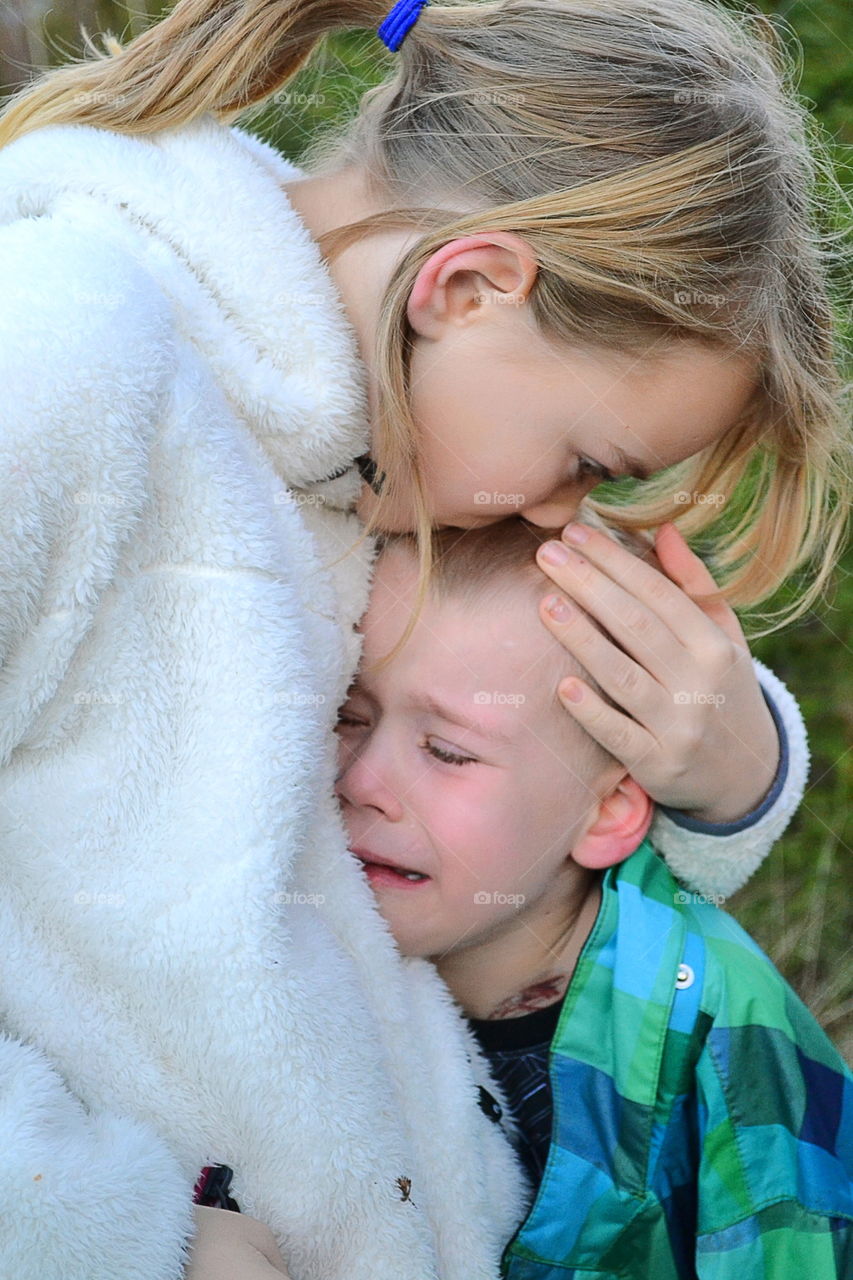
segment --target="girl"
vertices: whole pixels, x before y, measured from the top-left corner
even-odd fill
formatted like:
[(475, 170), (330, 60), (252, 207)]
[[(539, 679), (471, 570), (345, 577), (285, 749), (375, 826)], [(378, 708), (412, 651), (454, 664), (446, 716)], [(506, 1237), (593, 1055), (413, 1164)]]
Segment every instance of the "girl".
[[(734, 603), (758, 602), (810, 556), (820, 563), (803, 609), (826, 579), (840, 536), (842, 426), (830, 312), (811, 214), (812, 161), (773, 49), (746, 25), (693, 0), (521, 0), (428, 7), (401, 43), (399, 67), (307, 177), (228, 121), (283, 86), (326, 32), (386, 16), (368, 0), (180, 0), (170, 16), (126, 47), (43, 77), (9, 106), (0, 125), (0, 247), (7, 402), (2, 441), (2, 921), (0, 1129), (8, 1191), (0, 1255), (8, 1275), (177, 1280), (191, 1230), (190, 1189), (199, 1167), (219, 1159), (234, 1167), (238, 1203), (274, 1230), (294, 1277), (472, 1280), (496, 1275), (501, 1248), (523, 1212), (517, 1171), (499, 1129), (474, 1105), (483, 1066), (429, 968), (401, 965), (346, 849), (333, 792), (335, 712), (356, 669), (375, 530), (418, 530), (425, 590), (429, 526), (486, 524), (514, 511), (539, 524), (563, 523), (602, 477), (678, 466), (610, 515), (618, 523), (650, 528), (674, 513), (687, 533), (703, 531), (720, 493), (739, 513), (716, 543), (723, 588)], [(734, 822), (727, 849), (753, 810), (769, 835), (788, 810), (773, 722), (727, 606), (705, 602), (714, 640), (696, 642), (678, 608), (664, 619), (679, 684), (650, 700), (636, 677), (623, 688), (623, 719), (654, 737), (652, 796), (694, 816), (672, 836), (696, 887), (719, 888), (702, 870), (712, 819)], [(658, 539), (666, 573), (689, 592), (708, 590), (702, 568), (672, 531)], [(732, 730), (722, 751), (715, 701), (724, 682)], [(252, 1248), (254, 1263), (235, 1251), (232, 1270), (279, 1265)], [(639, 633), (650, 602), (630, 593)], [(664, 703), (679, 732), (658, 737)]]

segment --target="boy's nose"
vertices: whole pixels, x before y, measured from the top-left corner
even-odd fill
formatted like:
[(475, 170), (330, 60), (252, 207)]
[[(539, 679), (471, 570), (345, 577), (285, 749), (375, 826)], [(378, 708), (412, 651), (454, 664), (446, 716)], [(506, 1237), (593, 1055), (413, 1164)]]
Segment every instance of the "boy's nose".
[(404, 812), (396, 793), (385, 777), (385, 770), (368, 749), (357, 753), (342, 748), (338, 755), (339, 770), (334, 787), (335, 793), (339, 800), (357, 808), (370, 808), (382, 813), (389, 821), (398, 821)]

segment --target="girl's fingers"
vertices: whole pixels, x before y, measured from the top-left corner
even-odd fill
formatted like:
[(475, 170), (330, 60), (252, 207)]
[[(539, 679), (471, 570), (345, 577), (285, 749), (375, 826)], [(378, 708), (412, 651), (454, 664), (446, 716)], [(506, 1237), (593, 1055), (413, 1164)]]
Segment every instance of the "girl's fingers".
[[(554, 580), (562, 591), (605, 627), (620, 648), (632, 656), (666, 688), (681, 681), (686, 651), (677, 638), (670, 617), (665, 622), (633, 594), (616, 583), (609, 575), (567, 547), (568, 559), (563, 565), (550, 565), (543, 557), (544, 546), (537, 549), (537, 562)], [(678, 597), (681, 608), (694, 608), (677, 587), (671, 587)], [(639, 568), (640, 564), (634, 557), (634, 562)]]
[(622, 763), (630, 773), (634, 771), (642, 760), (658, 746), (656, 739), (646, 730), (629, 717), (612, 708), (586, 683), (574, 676), (561, 682), (558, 692), (562, 703), (581, 727), (609, 753)]
[[(605, 534), (582, 525), (572, 524), (563, 529), (562, 542), (592, 565), (646, 609), (666, 622), (668, 628), (685, 648), (697, 649), (710, 640), (714, 632), (714, 625), (698, 605), (686, 597), (682, 587)], [(695, 560), (695, 572), (704, 571), (713, 591), (718, 590), (710, 575), (685, 544), (678, 554), (680, 568), (684, 566), (686, 559)], [(562, 579), (557, 577), (558, 568), (541, 560), (541, 551), (536, 555), (540, 566), (562, 586)], [(577, 530), (584, 541), (578, 543), (572, 539)], [(623, 608), (628, 601), (624, 596), (620, 603)]]
[(702, 560), (692, 552), (678, 529), (671, 523), (666, 523), (657, 530), (655, 541), (655, 551), (666, 574), (687, 594), (709, 619), (722, 629), (734, 643), (744, 646), (746, 642), (736, 615), (720, 594), (715, 580)]
[[(577, 660), (589, 675), (605, 692), (637, 721), (648, 728), (661, 704), (671, 705), (671, 697), (660, 683), (603, 634), (584, 612), (559, 596), (552, 595), (544, 598), (541, 617), (552, 633)], [(560, 614), (552, 613), (549, 606), (553, 601)]]

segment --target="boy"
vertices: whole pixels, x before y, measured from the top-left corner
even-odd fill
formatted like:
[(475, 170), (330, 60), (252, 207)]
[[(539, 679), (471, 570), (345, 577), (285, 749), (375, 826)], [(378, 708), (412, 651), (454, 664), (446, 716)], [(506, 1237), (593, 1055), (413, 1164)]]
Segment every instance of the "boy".
[(518, 1118), (520, 1152), (538, 1194), (504, 1257), (509, 1280), (683, 1280), (801, 1280), (853, 1275), (853, 1078), (815, 1021), (748, 936), (716, 906), (681, 891), (647, 839), (653, 804), (625, 770), (566, 715), (554, 693), (565, 674), (583, 674), (539, 621), (532, 603), (549, 583), (534, 562), (535, 544), (556, 533), (509, 520), (485, 529), (437, 533), (435, 580), (411, 637), (386, 666), (376, 665), (399, 641), (413, 605), (418, 569), (412, 541), (407, 535), (386, 537), (365, 617), (362, 669), (340, 714), (340, 799), (351, 845), (403, 954), (430, 958), (467, 1015)]

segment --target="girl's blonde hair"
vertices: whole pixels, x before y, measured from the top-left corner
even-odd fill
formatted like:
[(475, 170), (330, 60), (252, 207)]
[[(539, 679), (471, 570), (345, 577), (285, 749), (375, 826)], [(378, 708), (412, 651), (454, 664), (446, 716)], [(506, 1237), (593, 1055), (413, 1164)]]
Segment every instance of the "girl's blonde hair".
[[(453, 238), (484, 232), (515, 232), (528, 243), (540, 267), (530, 300), (539, 329), (553, 343), (607, 349), (649, 360), (678, 340), (709, 343), (748, 355), (758, 367), (757, 392), (741, 420), (719, 442), (644, 484), (627, 499), (593, 504), (616, 527), (644, 530), (673, 517), (687, 535), (714, 532), (713, 567), (731, 604), (756, 605), (806, 562), (814, 571), (794, 604), (767, 617), (778, 624), (806, 611), (826, 585), (843, 540), (851, 487), (840, 339), (827, 286), (832, 237), (818, 225), (817, 208), (841, 195), (795, 94), (778, 36), (761, 14), (733, 14), (701, 0), (468, 0), (428, 5), (405, 40), (390, 78), (364, 95), (355, 119), (313, 153), (315, 166), (362, 166), (388, 210), (323, 238), (329, 256), (354, 240), (390, 226), (416, 226), (423, 236), (398, 264), (384, 294), (377, 334), (376, 380), (380, 407), (371, 449), (387, 478), (384, 498), (410, 492), (416, 505), (422, 601), (429, 581), (431, 516), (420, 470), (408, 379), (412, 339), (405, 308), (418, 272), (434, 252)], [(391, 5), (378, 0), (181, 0), (169, 15), (123, 48), (109, 40), (106, 53), (46, 73), (12, 100), (0, 120), (0, 146), (39, 126), (80, 122), (133, 135), (178, 127), (208, 111), (228, 122), (280, 89), (304, 63), (322, 36), (337, 29), (375, 27)], [(382, 526), (384, 502), (380, 500), (366, 532)], [(728, 508), (715, 529), (720, 494)]]

